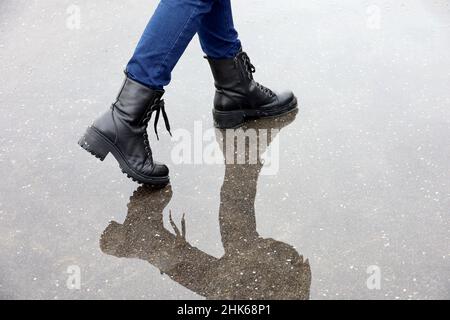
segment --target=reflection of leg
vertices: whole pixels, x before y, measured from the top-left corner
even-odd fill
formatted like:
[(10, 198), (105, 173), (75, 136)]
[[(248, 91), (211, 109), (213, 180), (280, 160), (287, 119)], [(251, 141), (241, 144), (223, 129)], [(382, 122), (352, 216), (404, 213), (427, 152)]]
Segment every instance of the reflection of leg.
[(226, 167), (223, 185), (221, 190), (219, 216), (220, 230), (223, 244), (226, 254), (232, 254), (236, 251), (240, 251), (245, 247), (250, 245), (259, 237), (256, 229), (255, 206), (255, 202), (257, 183), (261, 165), (227, 165)]
[(161, 89), (169, 83), (171, 79), (171, 73), (176, 64), (184, 52), (189, 43), (198, 30), (202, 19), (211, 9), (216, 0), (187, 0), (183, 1), (175, 0), (162, 0), (146, 28), (132, 58), (127, 67), (127, 72), (132, 79), (141, 83), (154, 89)]
[[(248, 241), (259, 237), (256, 228), (255, 207), (258, 179), (262, 168), (261, 155), (265, 153), (281, 129), (293, 122), (298, 112), (294, 112), (277, 119), (270, 119), (249, 123), (245, 130), (216, 130), (216, 138), (226, 161), (225, 176), (221, 191), (221, 197), (219, 217), (223, 245), (227, 253), (251, 244)], [(245, 141), (245, 147), (238, 148), (238, 144)], [(236, 164), (239, 159), (244, 159), (244, 164)], [(250, 138), (253, 131), (255, 139)], [(226, 155), (232, 155), (231, 159)]]
[[(255, 135), (249, 134), (254, 132), (253, 128), (248, 128), (248, 131), (239, 130), (235, 131), (216, 131), (216, 137), (222, 148), (222, 152), (226, 161), (226, 165), (225, 174), (220, 197), (219, 221), (223, 245), (225, 250), (226, 254), (232, 254), (249, 246), (259, 237), (256, 229), (255, 206), (258, 179), (262, 166), (258, 153), (259, 145), (259, 131), (256, 131)], [(252, 137), (254, 138), (247, 137), (247, 134)], [(250, 154), (254, 154), (253, 158)], [(232, 155), (231, 159), (228, 155)]]
[(198, 32), (201, 45), (203, 50), (208, 57), (219, 59), (220, 58), (233, 58), (241, 50), (241, 43), (238, 38), (238, 33), (234, 27), (231, 4), (230, 0), (217, 0), (213, 6), (210, 12), (203, 17)]
[[(224, 131), (218, 131), (217, 135), (224, 154), (228, 151), (236, 156), (244, 156), (245, 164), (226, 164), (224, 181), (221, 191), (221, 199), (219, 217), (222, 240), (226, 254), (221, 260), (222, 265), (218, 277), (222, 279), (225, 287), (222, 291), (227, 293), (227, 298), (234, 299), (308, 299), (311, 285), (311, 273), (309, 262), (304, 260), (294, 247), (286, 243), (269, 238), (261, 238), (256, 230), (255, 203), (258, 180), (262, 166), (259, 156), (267, 149), (280, 129), (294, 120), (295, 112), (276, 120), (265, 120), (253, 123), (244, 130), (237, 130), (235, 134), (241, 137), (236, 140), (232, 139), (222, 140), (224, 136)], [(246, 148), (237, 148), (237, 141), (242, 141), (242, 135), (250, 135), (249, 130), (256, 130), (257, 141), (251, 142), (247, 139)], [(255, 148), (258, 155), (258, 161), (254, 165), (250, 152), (250, 148)], [(268, 130), (267, 137), (263, 138)]]

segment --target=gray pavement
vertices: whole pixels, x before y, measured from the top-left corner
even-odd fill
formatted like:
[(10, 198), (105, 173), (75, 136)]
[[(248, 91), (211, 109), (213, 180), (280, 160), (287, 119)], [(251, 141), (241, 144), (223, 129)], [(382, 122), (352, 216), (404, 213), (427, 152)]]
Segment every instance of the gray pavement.
[[(262, 163), (234, 165), (199, 163), (177, 164), (172, 153), (178, 142), (161, 132), (159, 143), (151, 133), (154, 156), (171, 168), (171, 186), (163, 190), (142, 189), (122, 175), (112, 156), (100, 163), (76, 145), (78, 139), (88, 125), (113, 102), (123, 78), (122, 70), (158, 1), (151, 0), (121, 1), (1, 0), (0, 5), (0, 298), (53, 299), (127, 299), (282, 298), (341, 299), (450, 299), (450, 7), (448, 1), (330, 1), (234, 1), (235, 20), (245, 47), (257, 68), (256, 80), (272, 88), (293, 88), (300, 101), (299, 113), (283, 119), (251, 123), (243, 129), (279, 128), (277, 150), (271, 142), (280, 166), (273, 174), (262, 174)], [(195, 39), (177, 67), (164, 99), (173, 129), (192, 135), (192, 146), (198, 133), (213, 132), (212, 142), (221, 135), (212, 129), (212, 81), (208, 66)], [(81, 20), (79, 26), (74, 16), (79, 8)]]

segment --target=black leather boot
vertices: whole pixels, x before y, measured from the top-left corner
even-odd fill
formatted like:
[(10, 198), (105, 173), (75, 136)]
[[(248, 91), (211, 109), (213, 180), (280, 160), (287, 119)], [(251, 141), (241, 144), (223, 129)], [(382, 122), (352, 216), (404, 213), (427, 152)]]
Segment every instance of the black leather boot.
[(245, 52), (240, 52), (234, 59), (213, 59), (206, 57), (210, 64), (215, 81), (216, 91), (213, 114), (216, 127), (223, 129), (240, 127), (247, 120), (277, 116), (290, 112), (297, 109), (297, 100), (292, 92), (286, 92), (277, 94), (253, 80), (253, 73), (256, 71), (249, 58)]
[(155, 91), (132, 80), (127, 77), (116, 101), (108, 111), (98, 119), (94, 123), (80, 140), (79, 145), (102, 161), (103, 161), (110, 152), (117, 160), (123, 172), (136, 182), (148, 185), (165, 185), (169, 183), (169, 170), (165, 165), (154, 162), (147, 132), (147, 127), (153, 113), (156, 112), (155, 127), (155, 133), (160, 115), (162, 112), (167, 129), (170, 134), (170, 128), (164, 106), (164, 102), (161, 98), (165, 91)]

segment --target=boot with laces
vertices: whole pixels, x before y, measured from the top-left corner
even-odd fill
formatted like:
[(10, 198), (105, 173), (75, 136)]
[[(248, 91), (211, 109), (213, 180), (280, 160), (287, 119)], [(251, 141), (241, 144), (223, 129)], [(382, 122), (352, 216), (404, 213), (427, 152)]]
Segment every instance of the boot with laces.
[(213, 114), (215, 126), (221, 129), (235, 128), (240, 126), (248, 120), (277, 116), (285, 114), (297, 109), (297, 100), (293, 93), (289, 91), (277, 94), (268, 88), (260, 84), (254, 80), (253, 75), (256, 70), (247, 54), (241, 51), (235, 58), (229, 59), (214, 59), (206, 57), (210, 64), (213, 75), (215, 81), (216, 91)]
[(157, 135), (157, 123), (162, 113), (167, 130), (170, 134), (170, 127), (162, 98), (164, 91), (153, 90), (127, 77), (116, 101), (108, 111), (95, 121), (93, 125), (89, 127), (78, 143), (81, 147), (103, 161), (110, 152), (118, 162), (123, 172), (130, 178), (139, 183), (147, 185), (163, 186), (169, 184), (169, 171), (166, 165), (154, 162), (147, 131), (148, 124), (155, 112), (155, 131)]

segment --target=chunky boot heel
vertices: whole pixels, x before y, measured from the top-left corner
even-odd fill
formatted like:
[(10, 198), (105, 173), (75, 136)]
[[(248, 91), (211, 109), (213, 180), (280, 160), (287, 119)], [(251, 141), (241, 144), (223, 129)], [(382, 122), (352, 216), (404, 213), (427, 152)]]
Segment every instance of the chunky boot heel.
[(232, 111), (222, 112), (217, 110), (213, 110), (213, 116), (215, 124), (216, 127), (220, 129), (232, 129), (240, 126), (245, 123), (245, 113), (242, 111)]
[(84, 149), (100, 160), (103, 161), (106, 157), (109, 154), (110, 150), (106, 141), (96, 130), (91, 127), (89, 127), (86, 132), (84, 136), (79, 140), (78, 144)]

